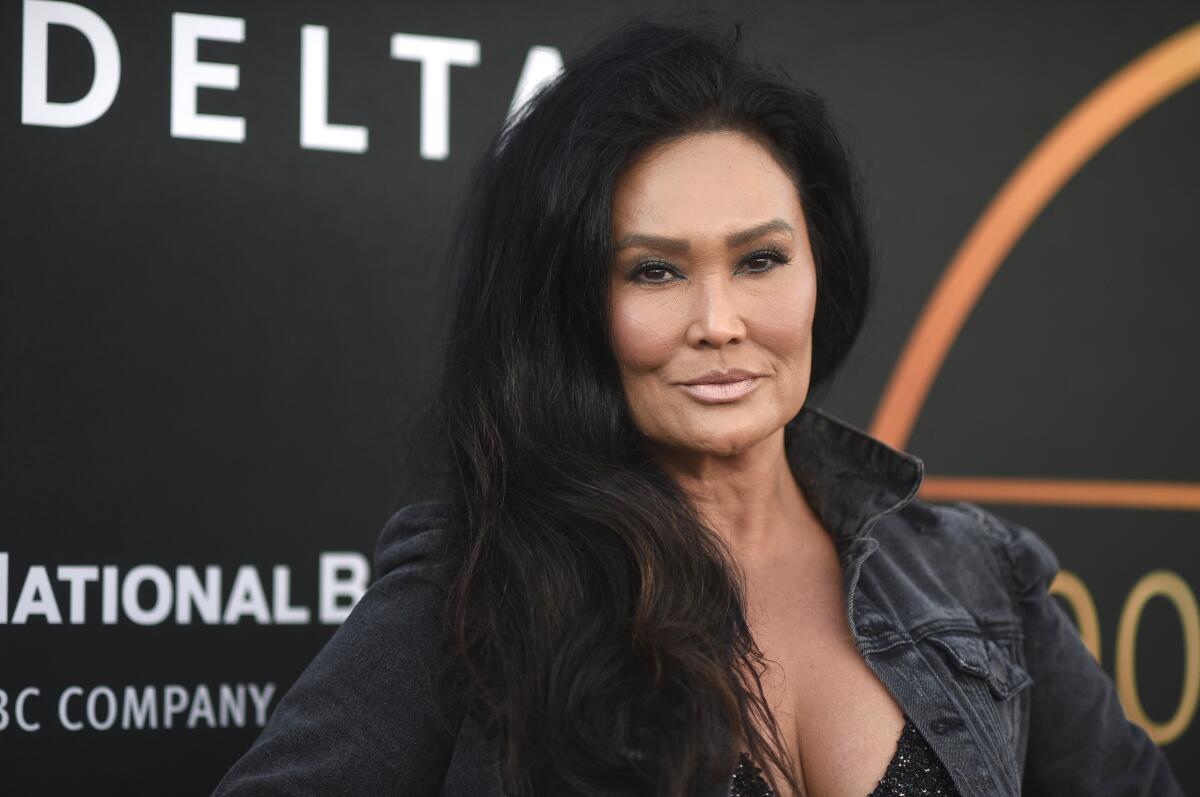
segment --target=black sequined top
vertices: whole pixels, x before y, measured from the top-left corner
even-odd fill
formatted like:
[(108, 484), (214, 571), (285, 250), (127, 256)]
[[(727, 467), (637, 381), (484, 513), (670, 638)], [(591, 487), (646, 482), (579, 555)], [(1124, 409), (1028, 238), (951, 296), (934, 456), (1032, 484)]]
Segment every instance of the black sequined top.
[[(896, 752), (879, 784), (867, 797), (959, 797), (959, 793), (950, 776), (933, 750), (906, 715), (903, 730), (898, 742)], [(743, 752), (735, 769), (730, 784), (730, 797), (774, 797), (775, 793), (761, 776), (761, 768), (754, 766), (748, 754)]]

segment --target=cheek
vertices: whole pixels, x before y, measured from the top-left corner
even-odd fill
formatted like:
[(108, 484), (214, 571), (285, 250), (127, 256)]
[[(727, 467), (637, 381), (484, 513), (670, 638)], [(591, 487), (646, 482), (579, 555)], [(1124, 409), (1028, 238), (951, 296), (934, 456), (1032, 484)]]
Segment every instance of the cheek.
[(784, 360), (797, 359), (796, 365), (801, 366), (799, 360), (807, 357), (811, 347), (812, 324), (815, 310), (815, 279), (810, 272), (801, 274), (794, 280), (776, 290), (761, 296), (755, 311), (752, 338), (757, 343)]
[(632, 376), (654, 370), (665, 364), (670, 358), (682, 333), (676, 328), (675, 317), (669, 302), (664, 302), (661, 297), (643, 296), (628, 296), (615, 299), (612, 310), (612, 326), (613, 346), (616, 358), (622, 369)]

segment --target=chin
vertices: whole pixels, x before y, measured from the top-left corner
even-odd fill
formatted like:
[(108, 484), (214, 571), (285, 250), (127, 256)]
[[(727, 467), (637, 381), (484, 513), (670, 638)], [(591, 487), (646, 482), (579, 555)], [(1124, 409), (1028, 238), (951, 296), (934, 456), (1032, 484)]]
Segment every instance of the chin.
[(779, 426), (764, 421), (761, 417), (748, 418), (730, 418), (718, 420), (707, 419), (699, 421), (692, 427), (695, 431), (690, 440), (681, 441), (685, 447), (694, 451), (721, 456), (731, 456), (742, 453), (756, 445), (776, 431)]

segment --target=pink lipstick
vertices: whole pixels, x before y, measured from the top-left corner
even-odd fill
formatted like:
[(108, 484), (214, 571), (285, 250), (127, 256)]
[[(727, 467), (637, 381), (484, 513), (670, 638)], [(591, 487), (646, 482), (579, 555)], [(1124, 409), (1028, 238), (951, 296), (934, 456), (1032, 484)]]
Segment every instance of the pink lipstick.
[(734, 402), (751, 393), (761, 380), (761, 376), (752, 372), (740, 369), (730, 369), (725, 371), (714, 371), (680, 384), (682, 388), (700, 402), (713, 404)]

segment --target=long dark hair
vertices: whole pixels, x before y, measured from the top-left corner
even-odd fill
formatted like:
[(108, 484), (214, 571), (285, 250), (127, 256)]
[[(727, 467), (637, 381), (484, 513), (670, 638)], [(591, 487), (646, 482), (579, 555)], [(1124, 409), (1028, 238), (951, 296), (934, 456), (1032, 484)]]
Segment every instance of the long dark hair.
[(637, 17), (616, 25), (574, 59), (499, 132), (472, 174), (450, 257), (457, 269), (435, 428), (445, 447), (455, 569), (446, 610), (454, 650), (444, 686), (502, 740), (502, 771), (510, 788), (543, 794), (691, 794), (729, 778), (736, 759), (733, 738), (744, 738), (755, 762), (771, 762), (795, 793), (802, 793), (798, 762), (790, 761), (760, 685), (766, 666), (746, 624), (742, 575), (723, 540), (703, 523), (679, 485), (651, 459), (645, 439), (631, 421), (611, 348), (607, 318), (613, 185), (621, 169), (652, 144), (702, 131), (739, 130), (760, 140), (794, 179), (806, 217), (818, 275), (811, 382), (815, 390), (835, 372), (857, 336), (868, 305), (872, 259), (858, 176), (821, 98), (743, 53), (740, 25), (709, 16)]

